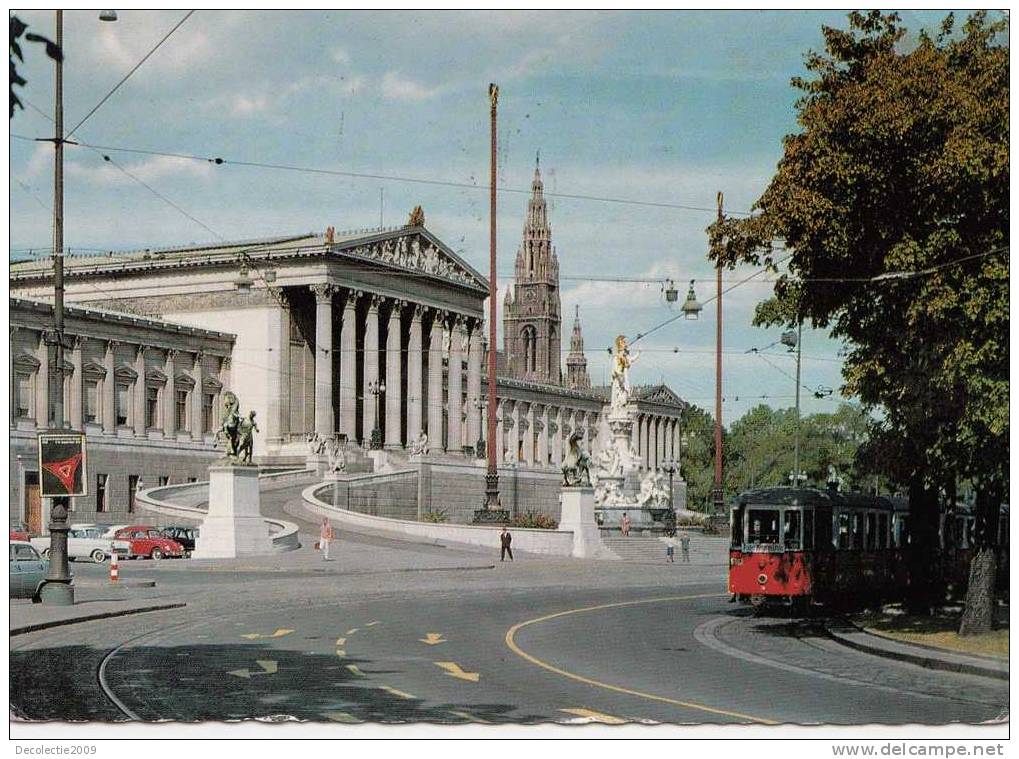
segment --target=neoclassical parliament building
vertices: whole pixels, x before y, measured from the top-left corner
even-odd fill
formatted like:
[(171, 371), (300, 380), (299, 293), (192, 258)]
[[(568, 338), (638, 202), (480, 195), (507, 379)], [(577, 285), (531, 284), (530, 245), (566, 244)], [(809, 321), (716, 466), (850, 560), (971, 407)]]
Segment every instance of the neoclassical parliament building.
[[(383, 446), (402, 467), (418, 467), (437, 493), (415, 508), (436, 508), (445, 497), (457, 522), (482, 502), (484, 465), (478, 456), (486, 427), (485, 277), (428, 230), (417, 208), (404, 227), (309, 234), (241, 242), (66, 258), (65, 271), (68, 340), (62, 384), (69, 425), (88, 434), (90, 493), (76, 504), (82, 520), (117, 521), (132, 511), (136, 488), (204, 478), (205, 467), (217, 457), (214, 440), (224, 390), (236, 392), (243, 412), (256, 412), (256, 460), (267, 465), (303, 464), (311, 435), (342, 440), (352, 449), (367, 447), (377, 426)], [(554, 512), (564, 440), (576, 429), (594, 446), (609, 391), (590, 384), (578, 311), (574, 318), (564, 363), (558, 256), (554, 247), (540, 172), (536, 168), (512, 285), (503, 304), (503, 350), (497, 353), (496, 447), (504, 484), (513, 494), (503, 505)], [(11, 265), (11, 519), (39, 523), (34, 434), (50, 422), (51, 400), (61, 389), (52, 370), (52, 263), (46, 259)], [(679, 458), (682, 402), (666, 385), (638, 387), (638, 416), (633, 443), (648, 470)], [(427, 434), (427, 453), (411, 457), (407, 448)]]

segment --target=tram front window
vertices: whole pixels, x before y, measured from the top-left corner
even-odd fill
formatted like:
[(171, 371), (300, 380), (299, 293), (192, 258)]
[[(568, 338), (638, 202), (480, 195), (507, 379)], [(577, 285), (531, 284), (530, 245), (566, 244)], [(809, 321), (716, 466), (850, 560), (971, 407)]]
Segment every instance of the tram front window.
[(780, 543), (779, 524), (779, 511), (775, 509), (751, 509), (748, 513), (748, 542), (752, 544), (776, 544)]
[(735, 507), (732, 511), (731, 544), (732, 548), (741, 548), (743, 541), (743, 517), (744, 511), (742, 507)]
[(783, 530), (783, 542), (786, 549), (798, 550), (801, 546), (800, 535), (801, 511), (786, 510), (784, 513)]

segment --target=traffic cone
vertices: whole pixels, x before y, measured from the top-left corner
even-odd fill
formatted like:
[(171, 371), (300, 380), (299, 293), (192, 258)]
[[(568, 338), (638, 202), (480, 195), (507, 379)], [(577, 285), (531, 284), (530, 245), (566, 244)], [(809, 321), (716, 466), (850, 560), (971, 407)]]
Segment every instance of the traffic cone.
[(110, 581), (116, 583), (119, 579), (119, 571), (118, 556), (115, 550), (111, 552), (110, 565)]

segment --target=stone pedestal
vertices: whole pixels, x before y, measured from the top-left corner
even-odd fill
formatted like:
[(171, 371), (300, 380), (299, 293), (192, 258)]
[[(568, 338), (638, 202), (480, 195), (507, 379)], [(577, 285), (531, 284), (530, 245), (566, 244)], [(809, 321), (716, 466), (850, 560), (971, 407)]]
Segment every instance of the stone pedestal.
[(573, 545), (572, 556), (579, 558), (591, 558), (612, 559), (619, 558), (613, 552), (602, 544), (599, 527), (595, 520), (594, 509), (594, 489), (589, 487), (563, 487), (560, 498), (561, 508), (560, 530), (569, 530), (573, 532)]
[(327, 454), (308, 454), (306, 461), (306, 465), (308, 469), (315, 472), (318, 477), (323, 477), (329, 472), (329, 458)]
[(194, 559), (233, 558), (242, 556), (271, 554), (273, 550), (268, 528), (260, 513), (258, 467), (241, 465), (215, 464), (209, 468), (209, 504), (208, 515), (201, 524), (194, 554)]

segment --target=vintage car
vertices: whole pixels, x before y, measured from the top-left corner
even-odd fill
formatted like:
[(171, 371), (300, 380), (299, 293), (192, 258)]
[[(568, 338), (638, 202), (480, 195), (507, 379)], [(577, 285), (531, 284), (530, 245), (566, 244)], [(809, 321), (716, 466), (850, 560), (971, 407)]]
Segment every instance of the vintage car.
[(49, 562), (41, 557), (35, 548), (28, 541), (11, 541), (9, 545), (10, 566), (9, 573), (9, 598), (28, 598), (37, 603), (41, 601), (40, 591), (45, 582), (49, 567)]
[(10, 525), (10, 535), (9, 539), (12, 541), (29, 541), (31, 534), (29, 529), (23, 522), (16, 520), (11, 520)]
[[(72, 525), (68, 533), (68, 542), (67, 547), (69, 560), (90, 560), (96, 563), (104, 563), (115, 550), (119, 556), (126, 556), (131, 548), (128, 541), (102, 538), (103, 528), (92, 525), (86, 526)], [(49, 558), (52, 539), (48, 536), (31, 539), (31, 543), (45, 558)]]
[(158, 528), (150, 525), (134, 525), (118, 529), (114, 534), (114, 540), (127, 540), (130, 545), (126, 558), (142, 558), (147, 557), (157, 560), (167, 557), (182, 558), (184, 554), (183, 546), (176, 541), (166, 537)]
[(198, 535), (198, 528), (187, 526), (169, 526), (161, 529), (161, 532), (167, 537), (181, 544), (184, 549), (184, 557), (189, 559), (195, 548)]

